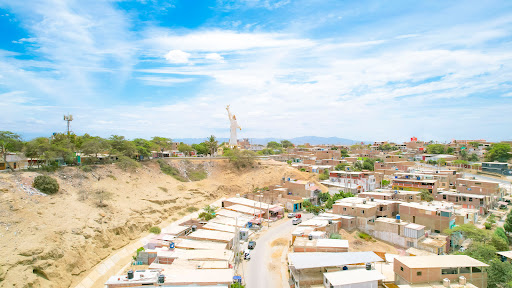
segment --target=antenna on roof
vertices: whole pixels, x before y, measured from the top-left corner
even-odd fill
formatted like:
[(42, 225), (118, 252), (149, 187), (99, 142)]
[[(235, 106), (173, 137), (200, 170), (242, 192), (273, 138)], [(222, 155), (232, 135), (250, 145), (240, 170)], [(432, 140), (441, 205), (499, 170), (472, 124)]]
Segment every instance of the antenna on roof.
[(73, 121), (73, 116), (69, 114), (68, 115), (64, 115), (63, 120), (67, 122), (67, 134), (69, 137), (70, 133), (70, 122)]

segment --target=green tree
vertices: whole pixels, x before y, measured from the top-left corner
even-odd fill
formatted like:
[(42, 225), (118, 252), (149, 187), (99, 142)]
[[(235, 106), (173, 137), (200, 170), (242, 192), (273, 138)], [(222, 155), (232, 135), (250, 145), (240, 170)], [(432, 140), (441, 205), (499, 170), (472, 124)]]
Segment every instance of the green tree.
[(479, 160), (479, 158), (477, 154), (476, 153), (472, 153), (469, 159), (469, 161), (474, 162), (478, 162)]
[(432, 154), (441, 154), (445, 153), (445, 146), (441, 144), (431, 144), (426, 147), (427, 149), (427, 153)]
[(128, 157), (132, 157), (137, 153), (137, 149), (134, 143), (130, 141), (126, 140), (124, 136), (115, 135), (111, 135), (110, 139), (109, 137), (109, 142), (111, 147), (110, 151), (109, 151), (111, 155), (123, 155)]
[(442, 159), (437, 160), (437, 164), (440, 166), (444, 166), (446, 164), (446, 160), (444, 158), (440, 158)]
[(485, 155), (485, 157), (486, 161), (491, 162), (497, 161), (502, 162), (506, 162), (510, 159), (512, 158), (512, 154), (510, 154), (511, 150), (511, 146), (509, 144), (505, 143), (495, 143), (490, 146), (488, 151)]
[(334, 170), (339, 171), (345, 171), (347, 166), (350, 166), (350, 164), (346, 163), (339, 163), (341, 164), (337, 164), (334, 169)]
[(231, 163), (238, 169), (249, 167), (253, 165), (255, 160), (256, 153), (252, 151), (246, 150), (241, 151), (237, 149), (233, 149), (235, 150), (230, 150), (225, 153), (225, 154), (229, 159), (230, 163)]
[(267, 143), (267, 148), (274, 150), (277, 150), (282, 148), (283, 147), (282, 144), (279, 143), (275, 141), (271, 141)]
[(341, 149), (339, 150), (340, 152), (342, 157), (349, 157), (348, 151), (345, 149)]
[(482, 146), (482, 144), (478, 142), (469, 142), (468, 144), (472, 146), (473, 148), (478, 149), (479, 146)]
[(178, 151), (179, 151), (183, 153), (187, 156), (191, 154), (189, 153), (195, 150), (191, 147), (192, 146), (186, 144), (182, 142), (178, 145)]
[(328, 180), (329, 178), (329, 173), (328, 169), (324, 169), (323, 173), (319, 174), (319, 179), (323, 181), (324, 180)]
[(420, 196), (422, 201), (425, 201), (430, 202), (434, 200), (434, 198), (430, 192), (426, 189), (421, 189), (420, 192)]
[(506, 218), (504, 225), (504, 230), (509, 233), (512, 233), (512, 212), (509, 212)]
[(454, 148), (450, 147), (447, 147), (446, 149), (446, 153), (449, 154), (453, 154), (454, 152)]
[(152, 151), (157, 149), (154, 144), (154, 143), (145, 139), (139, 138), (137, 138), (133, 140), (133, 142), (137, 151), (138, 155), (145, 157), (149, 157), (152, 155)]
[(461, 160), (465, 161), (469, 160), (469, 155), (467, 151), (465, 150), (467, 149), (464, 149), (460, 151), (460, 156)]
[(201, 142), (203, 143), (196, 144), (192, 144), (191, 147), (198, 153), (196, 154), (203, 155), (207, 155), (209, 150), (205, 142)]
[(356, 161), (352, 166), (352, 170), (355, 171), (362, 171), (364, 169), (363, 162), (359, 161)]
[[(38, 158), (43, 158), (46, 153), (51, 150), (51, 146), (48, 138), (43, 137), (40, 137), (33, 139), (30, 141), (25, 143), (24, 152), (25, 156), (31, 159)], [(32, 165), (32, 161), (31, 160), (30, 166)], [(38, 165), (39, 167), (39, 163), (38, 161)]]
[(169, 138), (154, 136), (151, 141), (157, 148), (158, 152), (162, 152), (167, 150), (171, 148), (172, 146), (172, 140)]
[(281, 145), (283, 148), (287, 148), (294, 147), (294, 145), (291, 141), (287, 140), (283, 140), (281, 141)]
[(365, 158), (363, 161), (363, 169), (365, 170), (374, 171), (374, 166), (375, 160), (370, 158)]
[(217, 151), (218, 147), (218, 141), (217, 141), (215, 136), (213, 135), (211, 135), (207, 140), (205, 143), (211, 156), (213, 156), (216, 151)]
[(11, 167), (11, 166), (7, 160), (7, 152), (14, 152), (21, 151), (23, 147), (23, 142), (22, 144), (21, 138), (18, 134), (8, 131), (0, 131), (0, 153), (2, 153), (4, 161), (9, 168), (13, 171), (15, 170)]
[(499, 237), (500, 237), (505, 241), (508, 246), (509, 244), (509, 240), (504, 229), (501, 227), (497, 227), (494, 233), (496, 235)]
[(390, 181), (385, 179), (384, 178), (381, 182), (381, 186), (386, 186), (390, 184)]
[(94, 155), (97, 160), (99, 154), (106, 152), (111, 148), (110, 143), (106, 140), (100, 137), (94, 137), (87, 139), (82, 145), (82, 152), (87, 155)]
[(389, 143), (385, 143), (385, 144), (379, 146), (379, 150), (384, 151), (389, 151), (393, 149), (393, 148)]

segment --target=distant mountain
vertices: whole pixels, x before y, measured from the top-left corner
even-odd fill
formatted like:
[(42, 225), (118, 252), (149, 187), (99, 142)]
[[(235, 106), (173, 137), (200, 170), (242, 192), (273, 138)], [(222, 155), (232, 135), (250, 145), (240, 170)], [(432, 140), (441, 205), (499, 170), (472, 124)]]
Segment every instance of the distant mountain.
[[(358, 144), (356, 143), (367, 142), (365, 141), (353, 140), (344, 138), (332, 137), (305, 136), (304, 136), (286, 139), (297, 145), (301, 145), (307, 143), (312, 145), (327, 144), (349, 145)], [(284, 138), (248, 138), (252, 144), (258, 144), (265, 145), (269, 142), (273, 141), (280, 142)], [(183, 142), (187, 144), (201, 143), (207, 139), (205, 138), (178, 138), (172, 140), (178, 142)], [(220, 143), (229, 141), (229, 138), (216, 138)]]

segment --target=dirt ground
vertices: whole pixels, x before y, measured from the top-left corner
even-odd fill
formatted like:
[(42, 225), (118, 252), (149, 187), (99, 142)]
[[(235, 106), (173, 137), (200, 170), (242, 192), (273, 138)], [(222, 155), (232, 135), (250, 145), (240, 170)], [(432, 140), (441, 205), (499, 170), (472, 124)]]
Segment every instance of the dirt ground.
[[(148, 232), (149, 228), (167, 220), (175, 220), (188, 213), (186, 209), (192, 207), (201, 208), (219, 198), (248, 192), (253, 186), (260, 187), (276, 184), (285, 176), (300, 179), (309, 179), (311, 174), (303, 173), (278, 162), (272, 161), (261, 161), (255, 167), (240, 171), (235, 169), (225, 160), (210, 161), (206, 160), (192, 160), (207, 167), (209, 178), (196, 182), (180, 182), (169, 176), (162, 173), (156, 162), (146, 162), (134, 172), (125, 172), (112, 165), (98, 166), (89, 173), (75, 167), (67, 167), (49, 175), (57, 179), (61, 188), (57, 194), (44, 196), (29, 188), (34, 178), (41, 173), (30, 172), (0, 173), (0, 251), (3, 257), (0, 263), (0, 287), (73, 287), (95, 265), (124, 246)], [(96, 194), (97, 190), (107, 192)]]
[(403, 254), (402, 251), (387, 243), (373, 238), (369, 241), (362, 239), (357, 235), (358, 231), (349, 232), (342, 229), (340, 231), (341, 238), (349, 241), (349, 251), (352, 252), (373, 251), (376, 252), (383, 252), (391, 254)]

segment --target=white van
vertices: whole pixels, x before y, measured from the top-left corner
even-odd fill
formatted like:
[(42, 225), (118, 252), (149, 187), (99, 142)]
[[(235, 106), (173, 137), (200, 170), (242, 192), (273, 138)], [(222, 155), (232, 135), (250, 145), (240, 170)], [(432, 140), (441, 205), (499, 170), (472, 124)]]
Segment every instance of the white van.
[(301, 223), (302, 221), (302, 219), (300, 218), (295, 218), (292, 220), (292, 224), (295, 225), (297, 225)]

